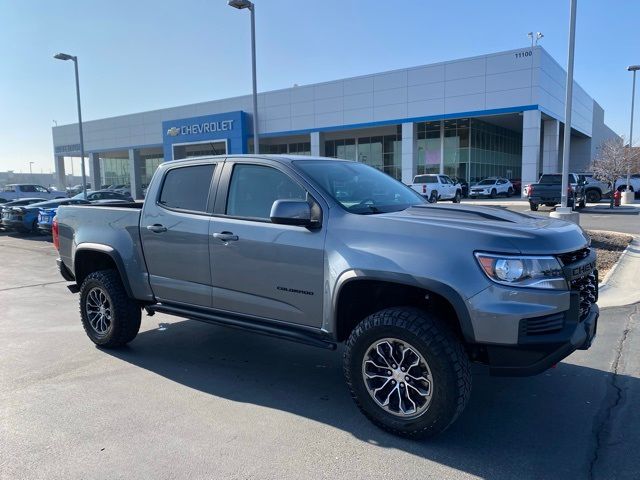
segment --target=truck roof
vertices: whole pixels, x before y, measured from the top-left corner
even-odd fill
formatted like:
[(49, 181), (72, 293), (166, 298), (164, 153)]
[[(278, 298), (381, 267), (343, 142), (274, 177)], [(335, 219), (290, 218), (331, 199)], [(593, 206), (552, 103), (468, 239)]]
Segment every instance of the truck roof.
[(342, 162), (354, 162), (353, 160), (349, 160), (317, 156), (281, 154), (231, 154), (227, 155), (213, 155), (194, 157), (190, 157), (185, 159), (171, 160), (163, 163), (169, 164), (186, 163), (202, 160), (233, 158), (259, 158), (273, 160), (285, 163), (290, 163), (294, 161), (323, 160)]

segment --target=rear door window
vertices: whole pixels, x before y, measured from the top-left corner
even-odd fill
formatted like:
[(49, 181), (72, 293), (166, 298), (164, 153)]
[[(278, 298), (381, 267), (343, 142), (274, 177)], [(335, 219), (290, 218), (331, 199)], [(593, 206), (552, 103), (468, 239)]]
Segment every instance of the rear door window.
[(198, 165), (175, 168), (168, 171), (165, 177), (161, 192), (159, 197), (158, 204), (166, 208), (183, 210), (195, 212), (206, 212), (213, 173), (215, 167), (214, 163), (205, 165)]

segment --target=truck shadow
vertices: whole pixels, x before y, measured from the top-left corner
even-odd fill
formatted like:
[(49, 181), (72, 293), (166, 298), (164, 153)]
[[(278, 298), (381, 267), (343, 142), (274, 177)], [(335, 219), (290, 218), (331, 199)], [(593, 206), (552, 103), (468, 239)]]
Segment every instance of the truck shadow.
[[(407, 440), (387, 434), (369, 423), (352, 402), (342, 375), (341, 354), (257, 335), (191, 321), (176, 321), (142, 332), (126, 349), (104, 352), (184, 385), (216, 397), (280, 410), (343, 430), (374, 448), (392, 448), (485, 478), (586, 478), (588, 466), (596, 444), (594, 431), (604, 415), (603, 408), (612, 394), (610, 372), (564, 363), (540, 376), (525, 378), (491, 378), (481, 367), (474, 372), (472, 397), (464, 413), (450, 429), (435, 439), (422, 441)], [(640, 381), (630, 377), (619, 377), (624, 378), (637, 397), (640, 390)], [(636, 427), (628, 440), (640, 441), (640, 429)], [(144, 322), (157, 321), (155, 317)]]

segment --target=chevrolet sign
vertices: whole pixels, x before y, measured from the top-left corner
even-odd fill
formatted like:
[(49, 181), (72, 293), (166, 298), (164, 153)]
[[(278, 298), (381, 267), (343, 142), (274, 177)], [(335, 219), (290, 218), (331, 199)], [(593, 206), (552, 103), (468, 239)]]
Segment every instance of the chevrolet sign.
[(196, 135), (206, 133), (212, 133), (232, 130), (234, 120), (225, 120), (219, 121), (207, 122), (199, 124), (184, 125), (179, 127), (172, 127), (167, 130), (167, 135), (174, 137), (180, 135)]

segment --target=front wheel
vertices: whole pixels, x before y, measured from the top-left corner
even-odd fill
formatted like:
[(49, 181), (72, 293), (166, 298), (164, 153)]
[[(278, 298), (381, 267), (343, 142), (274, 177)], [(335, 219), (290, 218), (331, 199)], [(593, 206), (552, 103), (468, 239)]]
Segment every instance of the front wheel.
[(456, 193), (453, 199), (452, 200), (453, 203), (460, 203), (461, 199), (461, 193), (460, 191), (456, 191)]
[(509, 187), (507, 193), (507, 197), (509, 197), (513, 196), (514, 192), (514, 189), (511, 187)]
[(497, 193), (496, 189), (492, 189), (490, 194), (490, 198), (492, 198), (492, 199), (496, 198), (497, 194)]
[(447, 325), (434, 314), (411, 307), (399, 307), (382, 310), (367, 317), (352, 332), (347, 343), (344, 356), (344, 374), (354, 400), (364, 415), (379, 427), (397, 435), (414, 438), (424, 438), (438, 434), (451, 425), (463, 410), (470, 396), (471, 380), (469, 361), (461, 343)]
[(83, 327), (87, 335), (96, 345), (107, 348), (123, 346), (133, 340), (139, 331), (141, 320), (141, 309), (133, 300), (129, 298), (118, 274), (115, 270), (103, 270), (89, 274), (82, 284), (80, 291), (80, 310)]

